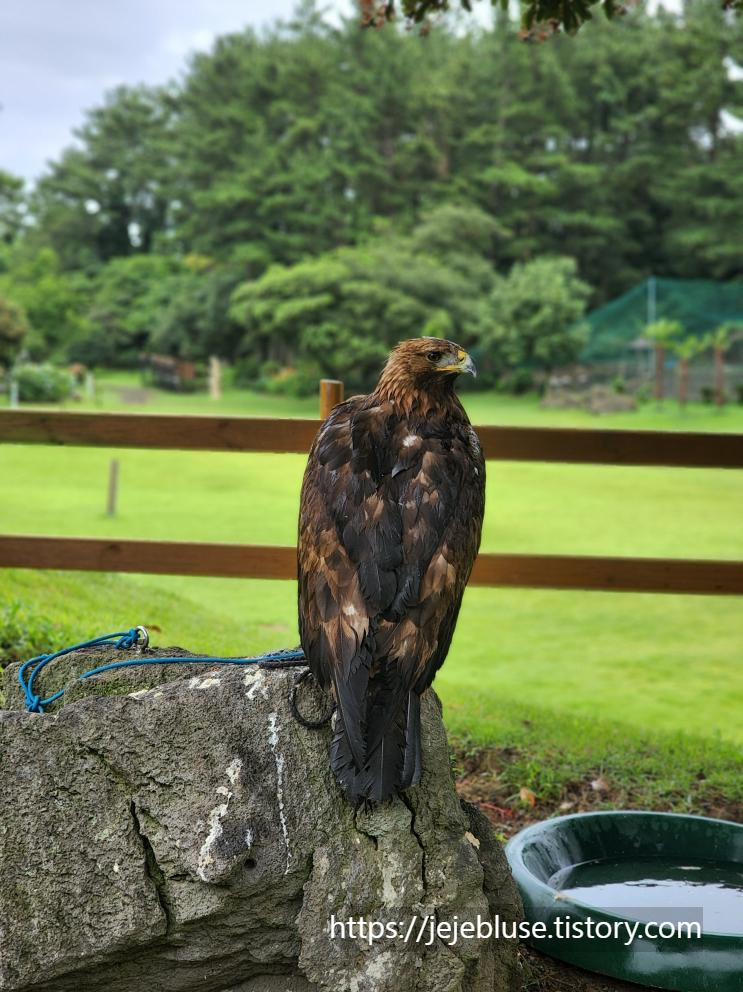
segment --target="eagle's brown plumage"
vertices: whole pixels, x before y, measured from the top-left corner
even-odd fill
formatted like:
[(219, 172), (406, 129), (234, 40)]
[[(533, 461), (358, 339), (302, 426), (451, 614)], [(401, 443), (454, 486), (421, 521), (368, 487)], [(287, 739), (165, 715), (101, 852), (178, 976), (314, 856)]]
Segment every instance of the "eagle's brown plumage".
[(353, 397), (336, 407), (321, 427), (311, 449), (302, 487), (298, 555), (300, 637), (309, 665), (319, 682), (333, 691), (337, 706), (330, 764), (350, 799), (383, 800), (419, 781), (421, 769), (419, 699), (447, 655), (464, 591), (479, 546), (484, 506), (485, 465), (479, 441), (453, 388), (458, 372), (475, 372), (471, 360), (456, 343), (423, 338), (404, 342), (393, 351), (373, 394)]

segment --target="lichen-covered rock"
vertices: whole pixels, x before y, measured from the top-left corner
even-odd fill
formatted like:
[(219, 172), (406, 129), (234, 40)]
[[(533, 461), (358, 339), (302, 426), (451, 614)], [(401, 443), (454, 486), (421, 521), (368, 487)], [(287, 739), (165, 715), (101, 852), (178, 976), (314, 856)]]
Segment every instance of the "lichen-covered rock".
[[(355, 811), (344, 800), (327, 766), (329, 729), (311, 730), (294, 720), (288, 701), (296, 671), (217, 667), (190, 669), (152, 666), (116, 672), (75, 686), (64, 705), (43, 716), (24, 712), (9, 673), (7, 699), (14, 710), (0, 712), (0, 785), (4, 808), (0, 828), (0, 989), (68, 992), (144, 990), (230, 992), (509, 992), (517, 986), (514, 945), (491, 938), (430, 941), (430, 922), (518, 917), (518, 898), (503, 855), (483, 816), (457, 802), (438, 702), (431, 690), (423, 698), (424, 777), (420, 786), (394, 802)], [(360, 918), (394, 924), (412, 937), (343, 935), (339, 925)], [(92, 664), (90, 653), (62, 659), (42, 682), (49, 692)], [(316, 715), (327, 702), (306, 683), (300, 691), (303, 711)]]

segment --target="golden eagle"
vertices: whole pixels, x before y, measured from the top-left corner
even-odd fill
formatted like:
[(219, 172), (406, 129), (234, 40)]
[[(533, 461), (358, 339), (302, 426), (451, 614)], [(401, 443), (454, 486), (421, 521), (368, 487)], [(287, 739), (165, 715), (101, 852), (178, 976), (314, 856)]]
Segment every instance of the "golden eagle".
[(301, 643), (314, 676), (335, 695), (336, 713), (330, 760), (334, 773), (351, 801), (384, 800), (418, 782), (421, 774), (420, 699), (447, 655), (464, 591), (479, 546), (484, 507), (485, 465), (480, 443), (453, 388), (458, 373), (476, 373), (472, 360), (458, 344), (434, 338), (421, 338), (400, 343), (391, 354), (374, 391), (340, 403), (321, 426), (312, 446), (302, 486), (298, 540), (299, 620)]

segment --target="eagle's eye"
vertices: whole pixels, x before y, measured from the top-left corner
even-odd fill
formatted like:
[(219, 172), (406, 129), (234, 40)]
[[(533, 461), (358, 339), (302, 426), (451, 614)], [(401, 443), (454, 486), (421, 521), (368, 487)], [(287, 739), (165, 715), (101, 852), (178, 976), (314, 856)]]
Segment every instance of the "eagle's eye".
[(431, 362), (434, 363), (438, 362), (441, 358), (443, 353), (440, 351), (431, 351), (426, 354), (426, 358)]

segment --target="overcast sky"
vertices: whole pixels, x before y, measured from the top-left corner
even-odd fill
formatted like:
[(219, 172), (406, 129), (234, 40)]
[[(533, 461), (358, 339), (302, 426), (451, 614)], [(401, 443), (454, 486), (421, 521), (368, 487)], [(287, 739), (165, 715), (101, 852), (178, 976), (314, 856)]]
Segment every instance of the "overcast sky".
[[(296, 0), (0, 0), (0, 168), (32, 180), (72, 141), (72, 130), (82, 122), (84, 110), (100, 104), (106, 91), (119, 84), (162, 83), (178, 75), (184, 69), (187, 55), (192, 51), (208, 49), (216, 36), (250, 26), (259, 27), (291, 15)], [(352, 11), (352, 0), (327, 0), (320, 5), (336, 13)], [(484, 24), (490, 19), (488, 3), (475, 5), (475, 19)], [(679, 9), (680, 0), (648, 0), (651, 10), (661, 2), (670, 9)]]
[[(250, 25), (257, 26), (291, 15), (295, 0), (0, 0), (0, 168), (33, 180), (71, 139), (72, 129), (81, 123), (84, 110), (100, 103), (105, 91), (121, 83), (162, 83), (173, 77), (182, 69), (189, 51), (207, 49), (215, 36)], [(344, 0), (332, 0), (328, 7), (348, 9)]]

